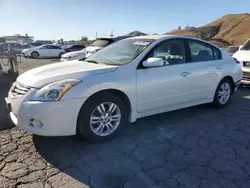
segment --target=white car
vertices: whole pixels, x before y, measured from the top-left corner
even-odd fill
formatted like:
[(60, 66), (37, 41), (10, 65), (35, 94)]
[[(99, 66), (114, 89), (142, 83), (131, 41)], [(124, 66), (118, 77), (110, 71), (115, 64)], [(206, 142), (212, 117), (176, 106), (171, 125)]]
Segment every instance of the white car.
[(45, 57), (49, 58), (60, 57), (66, 52), (60, 47), (55, 45), (42, 45), (37, 47), (26, 49), (25, 48), (22, 52), (22, 55), (25, 57), (40, 58)]
[(128, 122), (134, 122), (139, 118), (151, 115), (211, 102), (218, 107), (223, 107), (228, 104), (232, 95), (237, 89), (242, 78), (242, 71), (239, 65), (228, 53), (222, 51), (216, 46), (205, 41), (189, 37), (152, 35), (136, 37), (125, 39), (111, 45), (92, 55), (84, 61), (74, 61), (47, 65), (30, 70), (19, 76), (11, 88), (6, 101), (12, 121), (18, 126), (34, 134), (48, 136), (60, 136), (80, 134), (91, 140), (105, 140), (115, 135)]
[(86, 58), (90, 56), (101, 49), (109, 45), (126, 38), (128, 38), (131, 36), (118, 36), (120, 37), (110, 38), (100, 38), (95, 41), (87, 47), (79, 51), (77, 51), (66, 53), (61, 57), (61, 61), (67, 61), (78, 60)]
[(250, 84), (250, 39), (243, 44), (245, 45), (240, 46), (239, 50), (235, 53), (234, 53), (233, 57), (239, 61), (241, 65), (243, 72), (243, 78), (241, 82), (243, 84)]
[(61, 61), (68, 61), (77, 60), (81, 59), (86, 58), (87, 55), (86, 48), (83, 49), (78, 51), (70, 52), (66, 53), (61, 56)]

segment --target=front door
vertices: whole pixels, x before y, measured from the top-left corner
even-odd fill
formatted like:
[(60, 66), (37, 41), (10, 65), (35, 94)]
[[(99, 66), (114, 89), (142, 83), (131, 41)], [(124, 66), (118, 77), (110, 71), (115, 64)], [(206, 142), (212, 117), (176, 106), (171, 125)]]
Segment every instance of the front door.
[(39, 57), (47, 57), (47, 46), (45, 45), (40, 47), (39, 48), (39, 52), (38, 50), (39, 54)]
[(176, 107), (190, 103), (190, 78), (191, 74), (189, 70), (189, 64), (186, 63), (185, 52), (183, 41), (178, 39), (179, 40), (167, 40), (161, 43), (154, 48), (149, 54), (146, 58), (153, 57), (162, 57), (166, 65), (161, 67), (145, 68), (137, 68), (137, 110), (139, 113), (151, 111), (158, 110), (166, 108)]

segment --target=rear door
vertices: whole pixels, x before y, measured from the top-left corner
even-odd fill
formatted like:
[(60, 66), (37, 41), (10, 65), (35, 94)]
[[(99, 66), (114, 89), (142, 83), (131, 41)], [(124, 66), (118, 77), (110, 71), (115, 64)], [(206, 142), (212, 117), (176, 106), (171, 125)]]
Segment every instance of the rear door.
[(194, 40), (186, 40), (187, 46), (189, 47), (188, 51), (190, 52), (190, 60), (189, 65), (190, 63), (191, 79), (191, 99), (193, 102), (204, 101), (208, 100), (213, 99), (214, 95), (214, 93), (220, 80), (220, 70), (219, 66), (222, 64), (220, 51), (216, 48), (211, 45), (208, 44), (200, 41)]
[(47, 56), (48, 57), (59, 57), (59, 55), (62, 50), (60, 47), (53, 45), (48, 45)]

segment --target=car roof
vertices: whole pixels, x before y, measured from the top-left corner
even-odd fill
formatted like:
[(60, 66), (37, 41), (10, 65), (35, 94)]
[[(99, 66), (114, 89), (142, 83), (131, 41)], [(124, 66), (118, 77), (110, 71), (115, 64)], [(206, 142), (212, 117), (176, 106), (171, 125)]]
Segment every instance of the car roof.
[(172, 35), (145, 35), (143, 36), (136, 36), (131, 38), (136, 39), (152, 39), (157, 40), (162, 38), (166, 38)]
[(208, 42), (208, 41), (193, 37), (188, 36), (172, 35), (147, 35), (143, 36), (138, 36), (130, 38), (131, 39), (148, 39), (157, 40), (155, 41), (159, 40), (174, 39), (187, 39), (199, 41), (210, 45), (217, 48), (218, 50), (219, 48), (219, 47), (210, 42)]

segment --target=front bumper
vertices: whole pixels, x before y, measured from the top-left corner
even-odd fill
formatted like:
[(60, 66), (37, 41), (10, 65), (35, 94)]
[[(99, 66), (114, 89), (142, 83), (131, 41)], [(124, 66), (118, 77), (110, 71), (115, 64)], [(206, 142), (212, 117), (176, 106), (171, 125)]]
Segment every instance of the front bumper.
[(246, 84), (250, 84), (250, 70), (248, 69), (246, 70), (245, 68), (243, 71), (243, 77), (241, 83)]
[[(31, 101), (19, 98), (14, 100), (20, 100), (19, 102), (15, 101), (8, 96), (5, 100), (9, 110), (11, 119), (14, 124), (23, 129), (27, 131), (37, 135), (48, 136), (67, 136), (76, 134), (76, 128), (78, 115), (82, 105), (84, 103), (84, 99), (81, 98), (62, 101), (48, 102)], [(42, 126), (34, 126), (33, 121), (40, 122)], [(18, 108), (12, 105), (17, 105), (19, 109), (17, 110), (12, 110)], [(20, 104), (16, 104), (20, 102)]]

